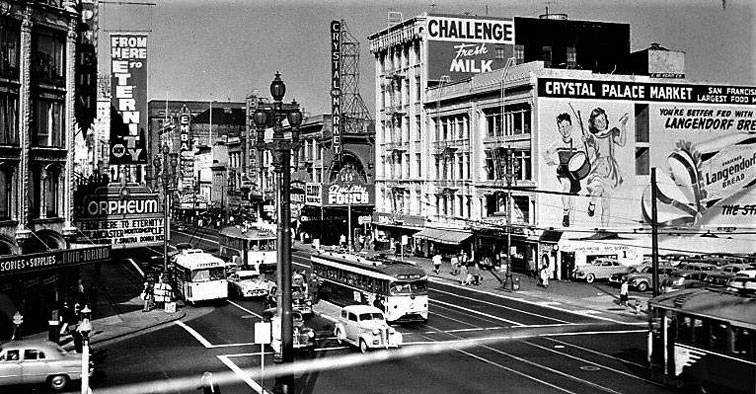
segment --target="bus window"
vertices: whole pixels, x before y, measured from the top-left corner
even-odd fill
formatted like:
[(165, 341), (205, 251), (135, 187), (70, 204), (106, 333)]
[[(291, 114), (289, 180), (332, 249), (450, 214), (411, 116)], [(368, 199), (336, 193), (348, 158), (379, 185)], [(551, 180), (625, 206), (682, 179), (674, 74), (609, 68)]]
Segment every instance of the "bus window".
[(224, 268), (220, 267), (219, 268), (203, 269), (192, 271), (192, 275), (191, 282), (201, 282), (215, 280), (225, 279), (225, 272)]
[(708, 347), (709, 342), (708, 323), (698, 318), (693, 318), (693, 340), (694, 344), (704, 348)]
[(710, 348), (715, 351), (725, 353), (727, 349), (727, 333), (728, 325), (722, 322), (712, 321), (710, 324)]
[(732, 331), (732, 352), (747, 359), (751, 359), (754, 358), (754, 332), (748, 329), (735, 327)]
[(690, 343), (692, 339), (692, 318), (688, 316), (679, 316), (677, 320), (677, 341), (685, 343), (686, 342)]

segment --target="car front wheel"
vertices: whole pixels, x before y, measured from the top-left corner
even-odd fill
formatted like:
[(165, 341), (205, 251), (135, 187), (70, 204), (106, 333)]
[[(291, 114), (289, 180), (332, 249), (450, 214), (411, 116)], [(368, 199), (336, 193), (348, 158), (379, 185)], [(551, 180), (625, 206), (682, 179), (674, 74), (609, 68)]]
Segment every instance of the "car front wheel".
[(637, 287), (638, 291), (643, 292), (645, 292), (648, 288), (648, 284), (644, 283), (646, 282), (640, 282)]
[(364, 341), (366, 340), (360, 339), (359, 344), (359, 348), (360, 352), (364, 354), (365, 353), (369, 350), (368, 349), (366, 342)]
[(68, 385), (69, 381), (69, 377), (66, 375), (55, 375), (48, 378), (48, 384), (50, 388), (54, 391), (61, 391), (65, 389)]
[(588, 274), (586, 278), (586, 282), (589, 283), (593, 283), (595, 280), (595, 275), (593, 274)]
[(337, 329), (335, 332), (335, 334), (336, 340), (339, 345), (343, 344), (342, 336), (341, 331), (342, 330)]

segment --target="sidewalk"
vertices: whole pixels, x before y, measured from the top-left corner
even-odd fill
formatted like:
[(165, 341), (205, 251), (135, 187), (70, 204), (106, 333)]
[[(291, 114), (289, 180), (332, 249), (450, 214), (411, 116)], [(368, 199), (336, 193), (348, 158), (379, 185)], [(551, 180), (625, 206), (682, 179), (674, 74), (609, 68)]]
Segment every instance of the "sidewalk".
[[(614, 293), (610, 293), (600, 287), (582, 282), (576, 282), (568, 280), (549, 280), (549, 288), (544, 288), (538, 285), (538, 280), (518, 272), (512, 272), (512, 281), (519, 281), (519, 290), (515, 291), (509, 290), (510, 284), (504, 289), (503, 283), (506, 279), (505, 273), (495, 270), (481, 270), (482, 281), (479, 286), (464, 286), (470, 288), (492, 293), (523, 299), (535, 303), (547, 304), (552, 306), (561, 305), (580, 311), (590, 310), (621, 315), (645, 320), (646, 314), (642, 312), (638, 314), (635, 308), (619, 306), (618, 302), (619, 296), (619, 288)], [(451, 265), (447, 262), (443, 263), (439, 274), (433, 273), (433, 266), (430, 259), (412, 256), (404, 259), (416, 264), (424, 269), (432, 280), (460, 285), (461, 276), (451, 275)], [(642, 310), (646, 309), (648, 297), (637, 295), (630, 295), (630, 305), (640, 304)]]
[[(97, 281), (90, 279), (94, 277), (94, 268), (82, 270), (87, 282), (95, 286), (91, 291), (98, 295), (95, 305), (89, 306), (93, 310), (92, 323), (93, 331), (90, 335), (90, 343), (101, 345), (128, 338), (135, 335), (145, 333), (186, 317), (190, 315), (205, 314), (195, 308), (183, 308), (180, 302), (175, 313), (168, 313), (157, 309), (147, 312), (142, 312), (143, 302), (140, 296), (143, 280), (133, 267), (128, 267), (117, 261), (111, 261), (102, 264), (101, 271)], [(70, 334), (63, 334), (59, 343), (67, 350), (73, 350), (74, 344)], [(45, 339), (49, 337), (47, 331), (26, 336), (27, 339)]]
[[(550, 280), (548, 288), (539, 287), (537, 280), (522, 273), (512, 272), (512, 280), (519, 280), (519, 290), (515, 291), (504, 289), (505, 273), (495, 270), (491, 271), (481, 270), (483, 280), (479, 286), (464, 286), (464, 287), (489, 293), (520, 299), (537, 304), (547, 305), (568, 310), (587, 315), (596, 312), (607, 315), (621, 315), (625, 321), (629, 318), (643, 320), (647, 318), (645, 311), (649, 297), (635, 293), (630, 295), (630, 305), (639, 304), (641, 309), (640, 314), (634, 307), (626, 307), (618, 305), (619, 295), (619, 288), (611, 292), (596, 285), (566, 280)], [(462, 287), (460, 283), (461, 277), (451, 275), (451, 265), (447, 262), (443, 263), (439, 274), (434, 274), (432, 262), (429, 258), (410, 256), (405, 256), (405, 260), (413, 263), (421, 267), (428, 273), (430, 280)], [(295, 247), (302, 249), (312, 249), (312, 245), (294, 241)]]

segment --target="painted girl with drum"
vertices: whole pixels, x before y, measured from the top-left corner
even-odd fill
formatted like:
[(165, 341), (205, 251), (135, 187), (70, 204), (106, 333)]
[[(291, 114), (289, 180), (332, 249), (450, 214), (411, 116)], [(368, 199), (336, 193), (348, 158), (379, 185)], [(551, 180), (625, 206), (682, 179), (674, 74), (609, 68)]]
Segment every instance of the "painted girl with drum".
[(601, 207), (601, 225), (607, 228), (610, 218), (610, 199), (614, 190), (624, 182), (615, 155), (615, 145), (621, 147), (626, 144), (626, 134), (625, 130), (629, 115), (625, 112), (619, 120), (620, 128), (614, 127), (610, 129), (607, 114), (602, 108), (598, 107), (591, 112), (588, 122), (587, 149), (591, 164), (591, 169), (588, 175), (587, 189), (591, 198), (588, 207), (587, 215), (593, 217), (597, 204)]
[(561, 186), (562, 197), (561, 198), (563, 209), (563, 219), (562, 223), (563, 227), (570, 227), (570, 218), (574, 203), (574, 199), (581, 189), (580, 180), (576, 175), (570, 171), (569, 164), (571, 159), (576, 155), (584, 155), (582, 142), (579, 144), (573, 139), (572, 134), (573, 127), (570, 115), (566, 113), (561, 113), (556, 118), (557, 127), (562, 138), (557, 140), (548, 147), (544, 154), (546, 164), (551, 165), (556, 165), (556, 176)]

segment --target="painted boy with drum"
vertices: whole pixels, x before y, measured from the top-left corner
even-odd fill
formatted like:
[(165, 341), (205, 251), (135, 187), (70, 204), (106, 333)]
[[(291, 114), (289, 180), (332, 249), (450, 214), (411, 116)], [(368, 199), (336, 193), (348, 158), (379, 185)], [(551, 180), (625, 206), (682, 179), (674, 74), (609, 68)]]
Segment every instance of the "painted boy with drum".
[[(550, 145), (544, 154), (546, 164), (551, 165), (556, 165), (556, 175), (561, 187), (562, 196), (561, 198), (563, 209), (563, 219), (562, 223), (563, 227), (570, 227), (570, 217), (574, 203), (574, 199), (581, 189), (580, 181), (581, 175), (570, 170), (572, 160), (572, 166), (575, 166), (574, 162), (582, 156), (583, 162), (587, 163), (582, 143), (578, 143), (573, 139), (572, 134), (573, 127), (570, 115), (566, 113), (561, 113), (556, 118), (557, 125), (561, 138)], [(587, 169), (582, 176), (583, 177), (587, 176)]]

